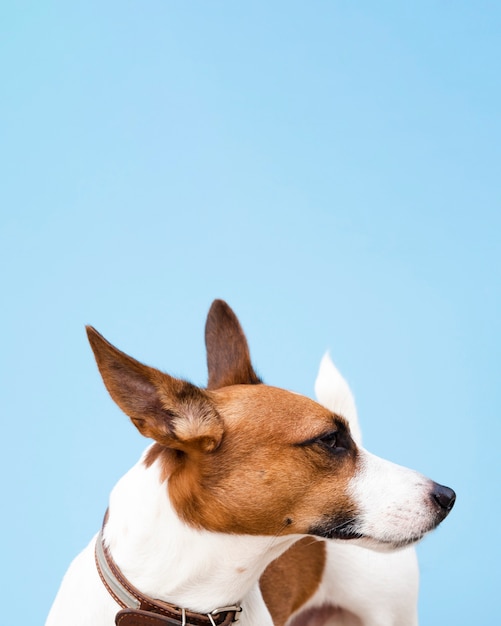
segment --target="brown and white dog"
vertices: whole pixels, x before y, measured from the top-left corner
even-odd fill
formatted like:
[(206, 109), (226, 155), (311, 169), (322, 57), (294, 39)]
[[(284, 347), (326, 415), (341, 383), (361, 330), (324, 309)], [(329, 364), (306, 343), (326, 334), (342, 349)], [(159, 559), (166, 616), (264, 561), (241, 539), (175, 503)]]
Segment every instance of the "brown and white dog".
[[(241, 626), (276, 626), (285, 624), (294, 614), (299, 624), (320, 623), (321, 613), (301, 615), (301, 607), (323, 604), (317, 593), (326, 565), (325, 543), (314, 538), (387, 550), (399, 549), (416, 542), (443, 520), (454, 504), (454, 493), (417, 473), (373, 456), (357, 445), (343, 416), (301, 395), (262, 384), (252, 367), (245, 336), (232, 310), (222, 301), (214, 301), (207, 318), (206, 336), (209, 383), (206, 390), (146, 366), (116, 349), (92, 328), (87, 331), (102, 378), (111, 396), (143, 435), (155, 440), (137, 464), (117, 483), (110, 496), (109, 509), (102, 531), (70, 565), (47, 620), (46, 626), (110, 626), (115, 622), (121, 626), (182, 624), (199, 626), (230, 623), (238, 619)], [(282, 555), (281, 559), (263, 574), (268, 566)]]

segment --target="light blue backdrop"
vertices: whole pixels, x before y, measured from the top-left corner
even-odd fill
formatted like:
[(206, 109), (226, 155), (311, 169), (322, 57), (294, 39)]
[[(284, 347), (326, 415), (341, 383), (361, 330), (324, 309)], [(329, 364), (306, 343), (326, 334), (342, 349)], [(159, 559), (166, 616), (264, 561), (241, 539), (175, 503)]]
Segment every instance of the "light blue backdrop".
[(203, 385), (206, 376), (202, 329), (212, 298), (226, 298), (242, 320), (258, 370), (268, 382), (311, 395), (318, 362), (327, 348), (355, 391), (368, 449), (416, 469), (456, 489), (459, 501), (449, 519), (419, 547), (422, 575), (420, 609), (422, 626), (492, 624), (498, 619), (499, 570), (500, 310), (500, 4), (491, 2), (270, 2), (92, 1), (80, 2), (5, 2), (0, 9), (1, 410), (2, 438), (1, 584), (9, 599), (1, 611), (1, 626), (10, 626), (20, 605), (25, 624), (42, 624), (69, 560), (85, 545), (100, 524), (111, 486), (135, 461), (146, 443), (109, 399), (99, 377), (82, 327), (91, 322), (116, 345), (143, 361)]

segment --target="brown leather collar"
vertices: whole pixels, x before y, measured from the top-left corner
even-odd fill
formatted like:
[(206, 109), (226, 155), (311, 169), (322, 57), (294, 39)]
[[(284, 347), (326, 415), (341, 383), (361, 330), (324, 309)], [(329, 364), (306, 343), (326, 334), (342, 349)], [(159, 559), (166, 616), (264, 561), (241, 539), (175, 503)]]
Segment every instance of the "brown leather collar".
[(117, 626), (228, 626), (238, 621), (241, 609), (238, 605), (219, 608), (207, 614), (195, 613), (168, 603), (151, 598), (143, 594), (126, 579), (114, 561), (108, 549), (104, 544), (101, 530), (96, 540), (95, 553), (96, 566), (101, 580), (110, 594), (123, 609), (116, 614), (115, 622)]

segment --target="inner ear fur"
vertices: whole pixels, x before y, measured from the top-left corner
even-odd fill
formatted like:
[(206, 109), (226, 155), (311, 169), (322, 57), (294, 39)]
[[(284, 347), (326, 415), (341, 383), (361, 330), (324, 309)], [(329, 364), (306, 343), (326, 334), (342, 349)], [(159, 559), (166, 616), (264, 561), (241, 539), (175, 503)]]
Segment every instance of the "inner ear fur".
[(170, 376), (156, 369), (143, 364), (117, 349), (92, 327), (86, 326), (87, 335), (106, 388), (115, 402), (130, 418), (141, 434), (154, 440), (163, 445), (180, 450), (192, 449), (197, 446), (205, 451), (214, 450), (220, 443), (223, 432), (222, 421), (206, 394), (203, 390), (188, 382)]
[(251, 363), (249, 348), (245, 335), (237, 317), (227, 303), (222, 300), (215, 300), (212, 304), (208, 314), (205, 330), (205, 340), (207, 352), (208, 378), (208, 389), (214, 389), (237, 384), (259, 384), (263, 382), (255, 372)]

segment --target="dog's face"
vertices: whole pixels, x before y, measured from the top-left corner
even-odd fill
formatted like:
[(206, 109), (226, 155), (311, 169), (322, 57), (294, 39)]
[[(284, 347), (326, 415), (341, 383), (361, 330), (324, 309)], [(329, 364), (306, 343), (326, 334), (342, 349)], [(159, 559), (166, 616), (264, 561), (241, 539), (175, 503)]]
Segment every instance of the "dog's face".
[(210, 311), (206, 327), (209, 373), (208, 389), (204, 390), (145, 366), (117, 350), (93, 329), (89, 329), (89, 338), (104, 381), (114, 400), (130, 417), (140, 432), (156, 441), (145, 459), (147, 465), (160, 463), (163, 478), (168, 481), (168, 495), (180, 519), (192, 526), (218, 532), (259, 535), (310, 534), (331, 538), (364, 540), (376, 546), (396, 547), (416, 541), (440, 522), (452, 507), (454, 494), (416, 473), (374, 457), (356, 446), (344, 419), (313, 401), (297, 394), (262, 384), (252, 368), (246, 340), (236, 317), (225, 303), (216, 301)]

